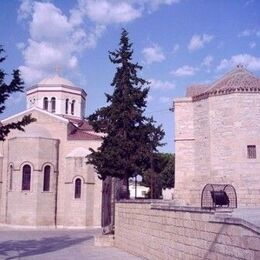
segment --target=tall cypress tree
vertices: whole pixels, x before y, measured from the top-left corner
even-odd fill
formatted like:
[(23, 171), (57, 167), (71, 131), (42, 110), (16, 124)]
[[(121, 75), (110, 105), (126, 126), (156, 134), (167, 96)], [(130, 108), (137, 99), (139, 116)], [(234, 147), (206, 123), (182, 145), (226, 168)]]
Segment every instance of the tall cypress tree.
[(146, 104), (146, 100), (149, 88), (144, 86), (149, 83), (136, 74), (143, 68), (137, 63), (132, 63), (133, 52), (132, 45), (129, 41), (127, 30), (123, 29), (118, 50), (109, 53), (109, 58), (112, 63), (117, 65), (115, 76), (111, 84), (115, 88), (112, 95), (106, 94), (107, 101), (108, 105), (99, 109), (88, 118), (90, 123), (96, 132), (104, 133), (103, 142), (96, 152), (91, 148), (91, 153), (88, 158), (90, 163), (93, 164), (100, 178), (104, 180), (108, 176), (116, 177), (124, 180), (128, 188), (128, 179), (138, 174), (141, 174), (143, 170), (149, 168), (151, 164), (151, 158), (154, 152), (157, 152), (157, 147), (160, 146), (164, 133), (160, 126), (156, 127), (153, 118), (149, 118), (144, 115)]
[[(24, 83), (21, 78), (19, 70), (13, 70), (12, 78), (10, 83), (9, 84), (5, 83), (5, 78), (6, 74), (4, 70), (0, 69), (0, 113), (3, 113), (5, 109), (5, 103), (12, 93), (17, 92), (23, 92), (24, 87)], [(0, 123), (0, 141), (4, 141), (6, 137), (12, 129), (17, 129), (23, 131), (24, 131), (24, 127), (35, 120), (35, 119), (30, 116), (32, 115), (25, 115), (21, 120), (3, 125), (4, 124)], [(0, 63), (4, 62), (6, 58), (7, 57), (1, 56), (4, 51), (4, 50), (0, 44)]]

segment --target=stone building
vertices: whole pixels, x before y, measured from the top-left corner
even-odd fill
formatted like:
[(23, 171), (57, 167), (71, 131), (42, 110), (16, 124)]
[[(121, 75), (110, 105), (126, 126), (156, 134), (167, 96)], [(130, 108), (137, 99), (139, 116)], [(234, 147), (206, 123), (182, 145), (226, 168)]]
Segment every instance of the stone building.
[(92, 128), (83, 117), (86, 103), (86, 92), (69, 81), (57, 75), (43, 80), (26, 90), (27, 110), (3, 120), (2, 124), (16, 121), (26, 114), (31, 114), (37, 121), (25, 127), (25, 132), (17, 131), (12, 131), (6, 140), (0, 146), (0, 222), (13, 225), (44, 226), (61, 226), (72, 227), (99, 226), (101, 217), (101, 182), (98, 178), (92, 166), (86, 163), (86, 157), (91, 146), (95, 150), (101, 143), (101, 137), (93, 132)]
[(180, 199), (182, 203), (190, 205), (200, 205), (201, 192), (205, 184), (210, 183), (232, 184), (235, 188), (237, 192), (238, 207), (251, 207), (260, 206), (260, 88), (260, 79), (241, 66), (239, 66), (218, 80), (208, 85), (204, 85), (192, 86), (188, 88), (186, 97), (178, 98), (174, 99), (175, 117), (175, 136), (176, 158), (176, 179), (175, 198)]

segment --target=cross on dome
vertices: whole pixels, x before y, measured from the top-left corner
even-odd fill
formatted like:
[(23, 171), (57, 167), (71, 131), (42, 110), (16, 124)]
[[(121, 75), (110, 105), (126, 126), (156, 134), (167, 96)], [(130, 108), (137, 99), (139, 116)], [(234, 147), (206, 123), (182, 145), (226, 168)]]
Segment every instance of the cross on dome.
[(246, 67), (242, 64), (242, 63), (238, 63), (236, 67), (239, 69), (242, 69)]

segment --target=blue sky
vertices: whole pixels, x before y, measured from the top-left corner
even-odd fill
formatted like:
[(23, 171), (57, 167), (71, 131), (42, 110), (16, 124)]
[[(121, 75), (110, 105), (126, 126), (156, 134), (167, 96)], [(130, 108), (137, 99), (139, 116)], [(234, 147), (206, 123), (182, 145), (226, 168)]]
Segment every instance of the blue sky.
[[(3, 66), (8, 74), (15, 68), (20, 68), (27, 88), (45, 77), (53, 75), (55, 66), (60, 66), (62, 70), (62, 76), (71, 80), (77, 85), (85, 89), (88, 94), (86, 115), (92, 113), (99, 107), (105, 105), (105, 98), (104, 93), (112, 93), (112, 88), (110, 84), (115, 72), (115, 68), (108, 58), (108, 51), (117, 49), (122, 26), (128, 30), (130, 39), (134, 44), (134, 60), (142, 65), (143, 69), (140, 75), (151, 82), (146, 113), (162, 125), (166, 133), (165, 140), (166, 144), (161, 150), (167, 152), (174, 152), (174, 114), (169, 111), (174, 98), (184, 96), (186, 87), (192, 84), (212, 82), (222, 75), (231, 70), (238, 64), (242, 64), (254, 74), (260, 76), (260, 1), (256, 0), (110, 0), (63, 0), (41, 1), (24, 0), (20, 1), (0, 1), (1, 14), (0, 19), (0, 42), (4, 47), (8, 56)], [(25, 96), (17, 94), (10, 98), (5, 112), (1, 117), (6, 117), (25, 109)]]

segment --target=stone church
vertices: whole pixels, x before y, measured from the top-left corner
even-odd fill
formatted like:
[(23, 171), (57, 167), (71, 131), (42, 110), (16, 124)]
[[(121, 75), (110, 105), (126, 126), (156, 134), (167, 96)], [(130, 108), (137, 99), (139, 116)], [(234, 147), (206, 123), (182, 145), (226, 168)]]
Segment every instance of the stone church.
[(175, 197), (187, 205), (200, 205), (202, 188), (208, 183), (213, 184), (232, 184), (236, 190), (238, 207), (251, 207), (260, 206), (260, 79), (240, 65), (236, 68), (211, 84), (191, 86), (187, 90), (186, 97), (178, 98), (174, 99), (175, 117), (176, 178)]
[(101, 137), (94, 132), (84, 117), (87, 93), (69, 81), (55, 74), (56, 76), (44, 79), (26, 90), (27, 110), (2, 120), (2, 124), (16, 121), (26, 114), (31, 114), (37, 121), (25, 127), (25, 132), (13, 130), (5, 141), (1, 143), (0, 152), (0, 222), (5, 224), (34, 226), (82, 227), (89, 226), (100, 226), (101, 216), (101, 198), (102, 182), (98, 179), (92, 165), (86, 164), (86, 155), (90, 154), (89, 147), (95, 149), (101, 145)]

